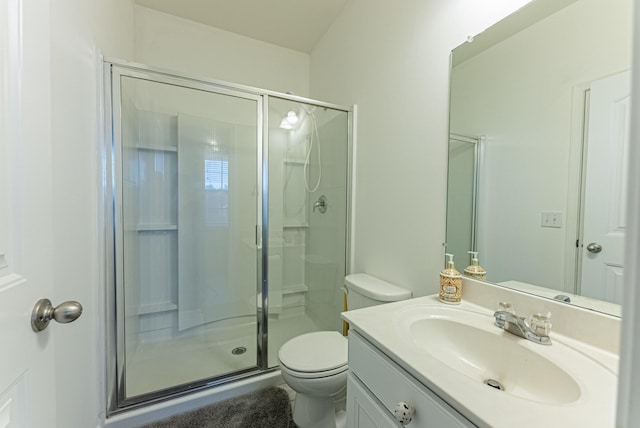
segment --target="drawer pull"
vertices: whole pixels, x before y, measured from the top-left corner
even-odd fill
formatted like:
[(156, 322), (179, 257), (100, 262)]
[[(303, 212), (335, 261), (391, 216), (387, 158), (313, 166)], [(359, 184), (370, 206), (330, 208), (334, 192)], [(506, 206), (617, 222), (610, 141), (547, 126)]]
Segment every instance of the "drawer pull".
[(399, 402), (396, 406), (393, 412), (395, 417), (401, 424), (406, 425), (410, 424), (413, 418), (415, 412), (415, 408), (411, 405), (405, 402)]

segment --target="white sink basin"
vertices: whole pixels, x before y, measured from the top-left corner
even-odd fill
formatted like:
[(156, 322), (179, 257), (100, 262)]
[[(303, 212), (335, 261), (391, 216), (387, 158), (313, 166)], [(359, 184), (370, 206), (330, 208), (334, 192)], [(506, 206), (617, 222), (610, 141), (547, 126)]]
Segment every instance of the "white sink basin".
[[(403, 369), (479, 427), (484, 428), (538, 428), (542, 426), (597, 428), (613, 427), (615, 419), (616, 373), (617, 357), (603, 350), (554, 331), (551, 332), (552, 344), (547, 346), (532, 342), (501, 329), (494, 324), (493, 310), (465, 301), (459, 306), (445, 305), (437, 300), (437, 296), (428, 296), (415, 299), (346, 312), (342, 316), (350, 323), (351, 328), (395, 361)], [(505, 388), (500, 391), (484, 383), (490, 379), (497, 381)]]
[(523, 340), (493, 325), (493, 318), (479, 314), (447, 308), (432, 308), (428, 314), (409, 311), (399, 314), (398, 320), (408, 332), (415, 345), (453, 369), (478, 382), (483, 382), (488, 385), (487, 392), (496, 390), (522, 398), (542, 403), (565, 404), (577, 401), (581, 395), (580, 386), (567, 372), (543, 356), (522, 345)]

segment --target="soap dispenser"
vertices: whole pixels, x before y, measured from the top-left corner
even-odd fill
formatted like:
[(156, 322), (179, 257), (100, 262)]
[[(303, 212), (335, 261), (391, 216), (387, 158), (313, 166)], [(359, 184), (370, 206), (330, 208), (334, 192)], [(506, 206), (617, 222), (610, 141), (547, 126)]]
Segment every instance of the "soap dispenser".
[(452, 254), (445, 254), (448, 258), (446, 268), (441, 271), (440, 276), (440, 284), (439, 301), (449, 304), (460, 304), (462, 299), (462, 278), (460, 273), (455, 268)]
[(478, 252), (470, 251), (468, 252), (472, 257), (471, 264), (465, 268), (463, 272), (464, 276), (482, 281), (486, 280), (486, 272), (483, 267), (479, 265), (478, 256)]

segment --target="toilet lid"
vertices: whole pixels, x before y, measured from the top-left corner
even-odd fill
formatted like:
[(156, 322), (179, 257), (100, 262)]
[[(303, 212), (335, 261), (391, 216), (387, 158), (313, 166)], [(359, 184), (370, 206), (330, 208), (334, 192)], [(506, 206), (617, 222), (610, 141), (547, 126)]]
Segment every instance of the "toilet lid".
[(293, 338), (286, 342), (279, 350), (279, 360), (285, 366), (293, 370), (300, 372), (322, 372), (335, 369), (347, 365), (348, 352), (347, 339), (339, 333), (334, 331), (321, 331), (304, 334)]

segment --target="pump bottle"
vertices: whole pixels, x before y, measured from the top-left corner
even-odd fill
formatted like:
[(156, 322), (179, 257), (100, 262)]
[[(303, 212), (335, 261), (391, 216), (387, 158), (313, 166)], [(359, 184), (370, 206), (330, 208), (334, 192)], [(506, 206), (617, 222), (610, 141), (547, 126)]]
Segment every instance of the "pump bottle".
[(445, 254), (448, 258), (446, 266), (447, 267), (440, 272), (440, 284), (439, 301), (449, 304), (460, 304), (462, 299), (462, 280), (461, 275), (455, 268), (452, 254)]
[(483, 267), (479, 265), (478, 256), (478, 252), (470, 251), (467, 253), (471, 254), (472, 258), (471, 265), (467, 266), (463, 271), (463, 275), (467, 277), (472, 278), (483, 281), (486, 280), (486, 272)]

